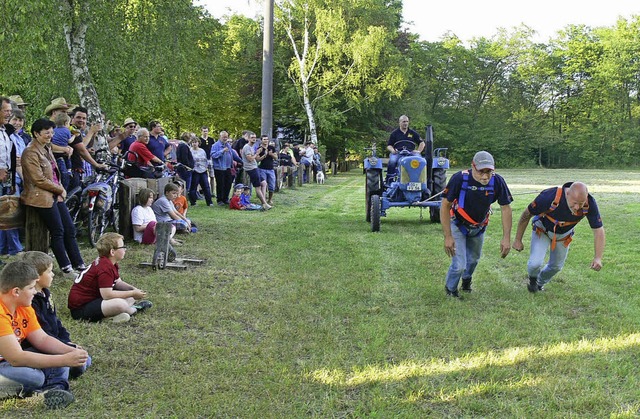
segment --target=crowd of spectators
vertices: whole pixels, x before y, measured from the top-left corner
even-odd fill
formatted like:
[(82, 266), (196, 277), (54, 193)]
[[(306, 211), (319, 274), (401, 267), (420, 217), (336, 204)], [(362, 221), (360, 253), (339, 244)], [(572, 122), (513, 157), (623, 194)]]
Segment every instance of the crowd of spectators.
[[(0, 114), (0, 195), (21, 195), (22, 202), (40, 213), (52, 238), (51, 245), (60, 269), (65, 275), (74, 276), (84, 265), (77, 250), (75, 225), (70, 219), (64, 204), (68, 192), (84, 187), (96, 169), (107, 170), (109, 161), (117, 155), (126, 162), (124, 170), (125, 177), (154, 178), (170, 175), (179, 179), (184, 191), (184, 208), (195, 205), (202, 199), (207, 206), (219, 205), (230, 208), (233, 185), (249, 188), (242, 194), (244, 198), (254, 196), (259, 202), (258, 208), (268, 210), (273, 206), (277, 179), (286, 179), (290, 168), (301, 164), (315, 171), (322, 170), (320, 155), (315, 144), (294, 145), (284, 142), (276, 143), (266, 135), (258, 140), (254, 132), (245, 129), (239, 139), (232, 140), (226, 131), (219, 132), (216, 139), (210, 136), (208, 126), (202, 126), (200, 138), (191, 132), (183, 132), (178, 140), (169, 140), (160, 121), (152, 120), (144, 128), (134, 118), (126, 118), (122, 125), (114, 125), (108, 120), (104, 127), (99, 123), (87, 125), (89, 110), (82, 106), (71, 105), (62, 97), (54, 98), (44, 111), (45, 117), (35, 120), (30, 130), (26, 128), (25, 107), (29, 105), (20, 96), (0, 97), (2, 108)], [(23, 251), (24, 232), (17, 230), (0, 230), (0, 254), (14, 255)], [(176, 208), (180, 206), (178, 201), (172, 200)]]

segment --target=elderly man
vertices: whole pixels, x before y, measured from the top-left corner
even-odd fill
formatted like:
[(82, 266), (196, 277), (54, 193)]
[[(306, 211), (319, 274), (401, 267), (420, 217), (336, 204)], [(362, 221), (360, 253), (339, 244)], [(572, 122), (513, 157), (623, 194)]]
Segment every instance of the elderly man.
[[(561, 186), (549, 188), (541, 192), (529, 205), (523, 212), (519, 220), (513, 246), (516, 251), (522, 251), (524, 247), (522, 239), (530, 219), (533, 217), (530, 256), (527, 266), (529, 279), (528, 290), (533, 293), (544, 290), (544, 286), (558, 273), (562, 270), (565, 263), (576, 224), (586, 217), (594, 235), (594, 257), (590, 266), (592, 270), (599, 271), (602, 267), (602, 259), (605, 243), (605, 234), (601, 218), (596, 201), (588, 192), (586, 184), (579, 182), (568, 182)], [(549, 261), (544, 263), (545, 255), (549, 249)]]
[(154, 163), (161, 168), (164, 167), (164, 163), (148, 149), (147, 144), (148, 144), (150, 135), (148, 130), (144, 128), (140, 128), (136, 133), (136, 141), (130, 146), (127, 158), (131, 162), (136, 161), (138, 170), (133, 169), (132, 173), (127, 173), (127, 176), (133, 177), (152, 178), (156, 178)]
[(474, 156), (470, 169), (458, 172), (451, 177), (444, 191), (440, 212), (441, 222), (444, 235), (444, 251), (452, 260), (446, 278), (445, 291), (448, 296), (459, 298), (458, 285), (462, 278), (462, 291), (471, 292), (472, 277), (481, 255), (486, 227), (488, 223), (491, 204), (497, 201), (501, 208), (502, 227), (503, 235), (500, 243), (501, 257), (506, 257), (511, 247), (511, 238), (512, 212), (510, 205), (513, 199), (505, 180), (495, 172), (495, 164), (492, 155), (485, 151), (479, 151)]
[(399, 151), (404, 150), (420, 153), (424, 150), (425, 144), (417, 132), (409, 128), (409, 117), (403, 114), (399, 119), (399, 128), (395, 129), (390, 135), (387, 145), (387, 149), (390, 153), (387, 171), (386, 183), (389, 184), (396, 176), (397, 164), (399, 157)]
[(216, 186), (216, 199), (219, 206), (229, 206), (229, 196), (233, 180), (233, 176), (231, 172), (231, 168), (234, 160), (243, 162), (236, 154), (233, 149), (229, 140), (229, 134), (225, 131), (221, 131), (219, 135), (219, 140), (211, 146), (211, 153), (210, 155), (213, 167)]

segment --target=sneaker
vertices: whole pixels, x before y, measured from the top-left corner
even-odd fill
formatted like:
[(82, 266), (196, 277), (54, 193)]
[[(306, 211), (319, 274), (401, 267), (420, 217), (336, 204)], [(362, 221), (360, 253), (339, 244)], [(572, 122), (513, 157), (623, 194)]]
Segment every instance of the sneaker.
[(70, 404), (75, 400), (73, 394), (68, 391), (61, 389), (51, 389), (43, 392), (45, 406), (49, 409), (61, 409), (66, 407)]
[(82, 264), (77, 266), (73, 269), (80, 272), (81, 272), (85, 270), (86, 270), (86, 265), (84, 264)]
[(262, 209), (269, 210), (273, 207), (272, 206), (268, 204), (264, 204), (262, 207), (264, 208)]
[(542, 292), (545, 291), (544, 287), (540, 285), (537, 285), (538, 292)]
[(449, 297), (460, 299), (462, 299), (463, 298), (459, 295), (458, 290), (452, 291), (447, 288), (445, 284), (445, 287), (446, 295)]
[(527, 286), (528, 291), (532, 293), (536, 293), (541, 287), (538, 286), (536, 277), (529, 277), (529, 283)]
[(132, 307), (136, 308), (137, 312), (141, 312), (153, 306), (152, 302), (151, 302), (147, 300), (140, 300), (139, 302), (135, 303), (134, 303)]
[(127, 313), (124, 312), (112, 317), (111, 320), (114, 323), (121, 323), (128, 322), (130, 319), (130, 315)]
[(470, 293), (472, 292), (471, 283), (472, 283), (472, 279), (470, 278), (468, 279), (462, 279), (462, 281), (461, 290), (465, 292)]
[(64, 279), (66, 279), (75, 280), (79, 274), (79, 272), (72, 269), (68, 270), (63, 270), (63, 274), (62, 275)]

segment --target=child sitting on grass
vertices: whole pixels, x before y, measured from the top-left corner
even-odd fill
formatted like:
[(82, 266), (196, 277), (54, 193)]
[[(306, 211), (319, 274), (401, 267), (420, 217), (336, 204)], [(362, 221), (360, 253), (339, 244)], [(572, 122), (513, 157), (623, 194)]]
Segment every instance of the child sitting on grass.
[(71, 288), (68, 298), (68, 306), (74, 319), (95, 322), (100, 321), (105, 318), (110, 318), (116, 323), (129, 321), (130, 316), (153, 306), (151, 302), (142, 299), (146, 296), (145, 292), (125, 282), (120, 278), (118, 262), (124, 258), (126, 250), (122, 235), (110, 232), (102, 235), (96, 244), (97, 249), (100, 257), (78, 276)]
[(230, 209), (237, 210), (263, 210), (263, 207), (261, 205), (253, 204), (250, 201), (251, 191), (250, 187), (242, 184), (237, 184), (234, 188), (234, 192), (232, 197), (230, 201)]
[[(53, 268), (53, 258), (47, 254), (39, 251), (28, 251), (23, 256), (23, 261), (31, 264), (36, 270), (39, 276), (36, 286), (36, 293), (31, 304), (36, 314), (39, 323), (42, 329), (49, 335), (55, 338), (69, 346), (82, 349), (81, 347), (76, 344), (71, 342), (70, 335), (58, 316), (49, 287), (51, 286), (54, 277)], [(69, 378), (75, 378), (84, 373), (87, 368), (91, 365), (91, 357), (88, 355), (85, 365), (78, 367), (71, 367), (69, 370)], [(25, 350), (32, 345), (22, 343)]]
[[(133, 237), (136, 242), (143, 244), (155, 244), (156, 240), (156, 216), (151, 206), (154, 199), (154, 191), (148, 188), (142, 188), (138, 194), (138, 199), (139, 205), (133, 208), (131, 215), (132, 226), (133, 230)], [(175, 226), (173, 226), (170, 243), (175, 246), (183, 243), (173, 238), (175, 231)]]
[(152, 208), (155, 214), (157, 222), (169, 222), (175, 225), (178, 233), (188, 233), (192, 231), (191, 221), (177, 211), (172, 201), (179, 195), (179, 186), (173, 183), (168, 183), (164, 189), (164, 196), (160, 197), (152, 204)]
[[(64, 408), (75, 400), (69, 390), (68, 376), (70, 367), (82, 367), (87, 363), (88, 355), (85, 350), (67, 345), (49, 335), (41, 328), (31, 304), (36, 291), (36, 283), (39, 277), (37, 271), (29, 262), (17, 261), (6, 265), (0, 274), (0, 397), (27, 397), (38, 393), (43, 395), (44, 403), (50, 409)], [(22, 350), (21, 343), (26, 339), (33, 346), (34, 350)]]

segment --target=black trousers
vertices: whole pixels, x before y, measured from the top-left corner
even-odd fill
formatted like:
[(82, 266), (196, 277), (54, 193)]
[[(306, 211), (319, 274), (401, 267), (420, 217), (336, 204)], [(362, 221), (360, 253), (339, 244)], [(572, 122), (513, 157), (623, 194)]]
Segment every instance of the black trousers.
[(216, 182), (216, 198), (218, 203), (223, 202), (221, 203), (229, 204), (229, 196), (233, 180), (233, 177), (231, 173), (231, 169), (222, 170), (214, 169), (214, 175)]

